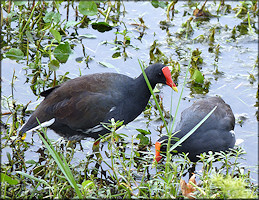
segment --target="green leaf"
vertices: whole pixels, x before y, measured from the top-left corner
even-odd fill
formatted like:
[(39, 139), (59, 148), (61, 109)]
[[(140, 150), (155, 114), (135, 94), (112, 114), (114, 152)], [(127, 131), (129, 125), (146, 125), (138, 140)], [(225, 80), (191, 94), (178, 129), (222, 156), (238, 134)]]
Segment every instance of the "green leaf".
[(154, 0), (152, 1), (151, 2), (152, 6), (156, 8), (160, 7), (164, 9), (164, 8), (168, 7), (167, 6), (166, 2), (162, 1)]
[(93, 1), (80, 1), (79, 4), (79, 12), (84, 15), (91, 16), (93, 16), (97, 14), (98, 12), (96, 3)]
[(51, 60), (49, 64), (49, 68), (50, 70), (55, 71), (59, 68), (59, 62), (56, 60)]
[(64, 29), (75, 26), (78, 22), (76, 21), (69, 21), (65, 24)]
[(61, 16), (59, 13), (55, 13), (53, 11), (46, 13), (46, 14), (43, 18), (44, 22), (49, 23), (53, 22), (52, 21), (52, 19), (54, 23), (56, 23), (60, 22)]
[(140, 157), (140, 153), (136, 151), (134, 151), (134, 152), (136, 156), (136, 157)]
[(62, 37), (58, 31), (52, 28), (53, 29), (50, 29), (51, 34), (53, 35), (56, 40), (57, 40), (60, 44), (61, 40)]
[(108, 23), (104, 22), (98, 22), (96, 23), (97, 22), (91, 24), (93, 29), (100, 31), (98, 32), (103, 32), (112, 30), (112, 25), (111, 27)]
[[(7, 17), (9, 21), (11, 18), (12, 22), (14, 20), (13, 17), (14, 17), (16, 13), (12, 11), (11, 12), (7, 14)], [(1, 18), (3, 19), (2, 16)]]
[(43, 18), (44, 22), (49, 23), (51, 22), (53, 17), (55, 13), (52, 11), (51, 12), (47, 12), (45, 16)]
[(140, 139), (140, 141), (139, 145), (141, 146), (145, 146), (149, 144), (149, 142), (150, 142), (148, 137), (144, 135), (148, 135), (152, 134), (148, 131), (141, 129), (135, 129), (139, 132), (141, 133), (139, 134), (138, 134), (136, 138)]
[(138, 134), (136, 138), (140, 139), (140, 145), (141, 145), (145, 146), (149, 144), (149, 138), (145, 136), (142, 134)]
[(7, 182), (8, 184), (12, 185), (16, 185), (20, 182), (16, 179), (14, 179), (7, 175), (3, 173), (1, 173), (1, 183)]
[(24, 163), (29, 164), (35, 164), (38, 163), (33, 160), (29, 160)]
[(20, 171), (17, 171), (17, 173), (23, 176), (31, 179), (41, 183), (45, 185), (51, 189), (53, 189), (45, 180), (37, 178), (33, 176)]
[[(78, 57), (74, 60), (76, 60), (76, 62), (81, 63), (84, 59), (84, 57)], [(79, 68), (79, 70), (80, 70), (80, 69)]]
[(35, 43), (35, 39), (34, 41), (32, 34), (31, 35), (30, 31), (26, 30), (26, 33), (25, 31), (27, 38), (34, 47), (36, 47)]
[(13, 60), (22, 60), (24, 57), (24, 53), (19, 49), (15, 48), (11, 48), (8, 52), (5, 53), (6, 57)]
[(27, 1), (14, 1), (14, 5), (19, 6), (25, 5), (25, 4), (29, 2)]
[(34, 176), (42, 176), (44, 173), (44, 165), (41, 165), (37, 166), (33, 168), (33, 172)]
[(60, 64), (58, 60), (51, 60), (51, 61), (48, 65), (50, 70), (55, 71), (60, 67)]
[(112, 56), (112, 58), (117, 58), (121, 57), (121, 52), (115, 52)]
[(115, 69), (118, 73), (119, 72), (117, 68), (111, 64), (106, 62), (100, 62), (98, 63), (104, 66), (104, 67), (111, 68)]
[(68, 60), (69, 56), (72, 52), (72, 51), (68, 42), (64, 42), (66, 43), (62, 43), (57, 46), (54, 51), (54, 56), (60, 63), (64, 63)]
[(203, 83), (204, 81), (204, 77), (201, 72), (197, 69), (196, 69), (193, 74), (192, 76), (192, 80), (193, 80), (198, 83)]
[(141, 129), (136, 129), (136, 130), (144, 135), (150, 135), (151, 133), (152, 132)]
[(90, 189), (90, 190), (94, 188), (95, 186), (94, 182), (90, 180), (85, 180), (82, 184), (83, 189), (85, 190)]
[(29, 69), (37, 69), (37, 65), (33, 62), (28, 65), (29, 67)]
[(54, 23), (59, 23), (61, 18), (61, 17), (60, 13), (56, 13), (53, 15), (53, 19)]

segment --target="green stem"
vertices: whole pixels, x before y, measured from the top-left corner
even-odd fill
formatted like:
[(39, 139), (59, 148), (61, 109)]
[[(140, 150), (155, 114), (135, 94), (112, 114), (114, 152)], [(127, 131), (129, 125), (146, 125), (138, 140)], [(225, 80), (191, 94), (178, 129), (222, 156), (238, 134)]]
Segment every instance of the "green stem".
[(111, 4), (112, 3), (108, 2), (108, 9), (107, 13), (105, 17), (105, 21), (106, 23), (109, 16), (111, 9)]
[[(98, 12), (104, 16), (105, 18), (107, 15), (106, 14), (99, 9), (98, 8)], [(108, 16), (107, 18), (108, 19), (115, 23), (117, 22), (117, 21), (113, 19)]]
[(29, 40), (27, 40), (27, 53), (26, 51), (27, 56), (26, 54), (27, 60), (27, 66), (29, 62)]
[(240, 9), (236, 15), (234, 16), (236, 17), (241, 13), (243, 8), (241, 6)]
[(80, 24), (84, 21), (87, 16), (84, 16), (81, 21), (80, 20), (77, 24), (73, 25), (76, 26)]
[(218, 13), (219, 11), (221, 6), (221, 2), (220, 0), (219, 5), (217, 11)]
[(248, 24), (250, 32), (253, 33), (253, 32), (250, 21), (250, 15), (248, 10), (247, 14), (248, 20)]
[(169, 13), (171, 9), (171, 7), (172, 7), (178, 2), (176, 1), (172, 1), (167, 8), (166, 14), (167, 16), (167, 20), (170, 21), (170, 18)]
[(34, 25), (34, 24), (38, 24), (39, 22), (42, 18), (42, 10), (44, 9), (41, 9), (40, 13), (33, 21), (31, 27), (32, 30)]
[(111, 163), (112, 170), (118, 185), (120, 184), (118, 179), (117, 175), (116, 171), (117, 172), (114, 167), (114, 158), (113, 147), (116, 151), (116, 148), (114, 142), (114, 135), (116, 128), (116, 123), (114, 119), (111, 119), (111, 123), (112, 127), (111, 132), (111, 147), (110, 147)]
[(21, 36), (27, 26), (29, 23), (34, 13), (36, 7), (38, 6), (39, 2), (39, 0), (35, 6), (34, 6), (30, 16), (22, 30), (20, 34), (22, 34), (20, 35), (20, 39), (21, 41)]

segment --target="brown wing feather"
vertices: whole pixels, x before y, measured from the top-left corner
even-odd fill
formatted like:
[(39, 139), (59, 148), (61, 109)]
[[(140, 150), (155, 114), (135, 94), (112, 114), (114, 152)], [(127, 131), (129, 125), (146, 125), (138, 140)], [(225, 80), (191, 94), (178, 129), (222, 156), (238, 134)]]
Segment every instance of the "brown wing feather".
[(132, 81), (133, 79), (123, 75), (111, 73), (107, 73), (103, 74), (95, 74), (83, 76), (68, 81), (60, 85), (45, 91), (40, 95), (45, 96), (45, 98), (38, 107), (25, 125), (21, 130), (21, 132), (25, 132), (39, 125), (36, 118), (42, 123), (50, 120), (54, 118), (59, 122), (67, 125), (73, 129), (80, 129), (91, 128), (105, 119), (107, 113), (109, 113), (110, 109), (120, 103), (123, 94), (120, 92), (124, 81)]
[(71, 97), (68, 101), (67, 99), (57, 104), (53, 105), (53, 108), (50, 114), (54, 116), (57, 122), (62, 123), (68, 125), (72, 129), (76, 130), (77, 129), (86, 129), (91, 128), (97, 125), (101, 122), (105, 120), (106, 116), (110, 109), (114, 106), (113, 99), (108, 95), (89, 93), (83, 93), (85, 94), (80, 94), (80, 98), (76, 97)]

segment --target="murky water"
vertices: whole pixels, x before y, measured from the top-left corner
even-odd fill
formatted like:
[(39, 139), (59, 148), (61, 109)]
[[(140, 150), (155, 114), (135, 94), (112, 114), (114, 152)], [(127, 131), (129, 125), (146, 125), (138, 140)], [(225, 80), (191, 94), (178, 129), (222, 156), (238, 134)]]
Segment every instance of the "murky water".
[[(193, 44), (184, 39), (178, 39), (175, 33), (181, 28), (181, 24), (185, 22), (191, 15), (182, 16), (185, 10), (191, 13), (185, 2), (179, 1), (175, 7), (179, 12), (175, 14), (174, 18), (167, 30), (160, 25), (160, 21), (166, 20), (165, 10), (161, 8), (154, 8), (150, 2), (124, 2), (126, 14), (121, 16), (121, 21), (124, 21), (131, 39), (130, 44), (139, 49), (127, 46), (126, 51), (129, 57), (125, 59), (121, 57), (113, 60), (112, 56), (115, 52), (112, 44), (100, 44), (103, 42), (113, 42), (115, 38), (114, 32), (125, 30), (123, 25), (108, 32), (101, 33), (91, 28), (87, 29), (78, 28), (78, 35), (90, 33), (96, 36), (96, 39), (83, 39), (82, 42), (86, 50), (86, 54), (93, 58), (88, 67), (84, 62), (77, 62), (78, 58), (83, 57), (82, 45), (76, 39), (72, 42), (76, 45), (68, 61), (57, 70), (57, 75), (62, 75), (68, 71), (71, 79), (79, 76), (80, 69), (83, 74), (89, 74), (99, 72), (117, 72), (125, 74), (132, 77), (138, 76), (141, 72), (138, 59), (142, 60), (148, 64), (150, 47), (156, 39), (160, 45), (159, 48), (166, 56), (180, 63), (181, 69), (180, 75), (178, 79), (178, 90), (181, 91), (183, 84), (188, 62), (186, 58), (187, 52), (190, 56), (190, 49), (198, 49), (202, 52), (201, 56), (203, 59), (202, 72), (211, 83), (208, 94), (194, 94), (188, 84), (184, 89), (179, 111), (176, 122), (180, 117), (180, 112), (191, 105), (195, 101), (201, 98), (218, 95), (222, 97), (231, 107), (236, 117), (241, 115), (246, 117), (242, 126), (236, 122), (235, 130), (237, 139), (242, 139), (245, 141), (240, 144), (246, 151), (244, 166), (249, 168), (254, 172), (258, 171), (255, 167), (258, 163), (258, 122), (256, 119), (256, 113), (257, 109), (255, 106), (256, 100), (257, 82), (251, 84), (248, 79), (249, 73), (252, 73), (258, 82), (258, 76), (257, 67), (254, 68), (258, 52), (258, 39), (256, 34), (246, 34), (236, 38), (236, 41), (231, 40), (231, 32), (234, 26), (241, 24), (242, 20), (236, 17), (234, 13), (211, 18), (210, 21), (201, 23), (197, 28), (193, 23), (194, 33), (190, 38), (195, 38), (200, 35), (208, 35), (208, 30), (212, 27), (216, 27), (215, 39), (215, 43), (220, 45), (220, 51), (218, 62), (215, 62), (215, 54), (208, 51), (209, 46), (209, 42), (194, 42)], [(22, 68), (27, 64), (24, 62), (17, 63), (9, 59), (2, 59), (2, 96), (7, 96), (11, 95), (11, 87), (10, 85), (14, 70), (17, 77), (14, 86), (14, 97), (17, 102), (24, 104), (32, 101), (28, 108), (34, 110), (36, 106), (43, 98), (38, 99), (31, 91), (29, 83), (25, 83), (26, 79), (25, 72)], [(147, 120), (142, 113), (138, 118), (124, 128), (121, 132), (131, 135), (138, 134), (135, 128), (149, 129), (152, 134), (152, 141), (154, 142), (159, 138), (159, 134), (156, 130), (157, 126), (162, 125), (161, 121), (150, 122), (147, 127)], [(165, 109), (169, 111), (171, 102), (171, 89), (166, 86), (162, 86), (161, 93)], [(141, 40), (137, 39), (140, 34), (131, 23), (139, 22), (139, 17), (142, 17), (147, 27)], [(174, 115), (181, 92), (172, 94), (172, 112)], [(92, 152), (88, 140), (82, 143), (86, 153)], [(207, 7), (213, 14), (217, 8), (213, 2), (208, 2)], [(60, 138), (52, 130), (48, 130), (48, 137), (55, 139)], [(104, 67), (98, 62), (106, 62), (112, 64), (117, 69)], [(28, 153), (28, 156), (38, 156), (34, 151), (39, 147), (35, 147)], [(220, 75), (215, 75), (215, 63), (221, 73)], [(237, 2), (226, 2), (234, 7), (239, 3)], [(8, 111), (3, 103), (1, 112)], [(257, 174), (252, 172), (252, 177), (257, 181)], [(180, 49), (181, 55), (177, 54), (175, 46)], [(31, 134), (28, 134), (26, 140), (30, 141)], [(3, 151), (3, 162), (6, 159)], [(72, 12), (70, 18), (74, 20)], [(117, 37), (122, 39), (121, 34)], [(226, 24), (229, 28), (224, 28)], [(62, 5), (60, 8), (62, 14)], [(3, 120), (7, 119), (6, 115)]]

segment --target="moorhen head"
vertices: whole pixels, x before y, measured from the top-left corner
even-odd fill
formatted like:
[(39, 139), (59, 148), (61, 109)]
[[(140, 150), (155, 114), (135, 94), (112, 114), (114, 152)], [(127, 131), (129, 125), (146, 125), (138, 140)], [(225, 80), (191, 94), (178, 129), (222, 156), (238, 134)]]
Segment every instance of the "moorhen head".
[[(91, 137), (96, 139), (101, 135), (103, 135), (108, 132), (100, 123), (108, 123), (110, 119), (114, 118), (116, 120), (124, 121), (124, 125), (135, 119), (145, 108), (151, 95), (150, 91), (142, 74), (134, 79), (124, 75), (115, 73), (97, 73), (95, 74), (87, 75), (76, 78), (49, 89), (41, 93), (41, 96), (46, 97), (40, 104), (20, 131), (21, 134), (30, 131), (34, 130), (40, 127), (38, 121), (40, 122), (42, 127), (48, 127), (60, 134), (68, 139), (72, 139), (74, 136)], [(177, 92), (177, 89), (171, 77), (171, 73), (168, 67), (159, 63), (148, 66), (145, 70), (147, 76), (153, 89), (157, 83), (167, 84)]]
[[(233, 113), (229, 105), (224, 102), (221, 97), (212, 97), (200, 100), (196, 102), (190, 107), (184, 110), (181, 115), (181, 119), (179, 123), (176, 127), (175, 132), (177, 132), (173, 137), (180, 139), (185, 135), (199, 123), (216, 105), (217, 107), (215, 110), (203, 124), (189, 137), (175, 149), (179, 153), (183, 153), (188, 154), (189, 159), (193, 162), (197, 162), (199, 159), (197, 156), (205, 152), (209, 152), (210, 151), (214, 152), (225, 151), (229, 149), (234, 147), (235, 141), (235, 136), (234, 132), (235, 120)], [(163, 136), (159, 138), (155, 145), (156, 150), (156, 154), (155, 158), (158, 163), (162, 157), (160, 152), (166, 152), (168, 141), (168, 136)], [(170, 140), (171, 146), (177, 142), (175, 139)]]

